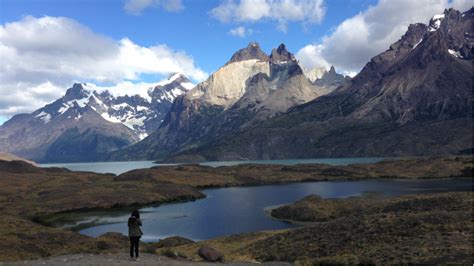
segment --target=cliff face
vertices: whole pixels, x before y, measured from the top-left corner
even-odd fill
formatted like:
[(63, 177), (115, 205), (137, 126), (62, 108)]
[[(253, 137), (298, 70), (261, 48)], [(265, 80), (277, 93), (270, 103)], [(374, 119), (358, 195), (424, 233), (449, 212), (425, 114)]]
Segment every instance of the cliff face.
[(289, 112), (255, 125), (250, 129), (227, 135), (225, 139), (187, 151), (174, 157), (175, 161), (183, 156), (209, 160), (310, 158), (321, 157), (380, 156), (435, 155), (464, 153), (472, 150), (473, 59), (474, 33), (474, 13), (473, 9), (463, 13), (450, 9), (432, 19), (429, 25), (419, 24), (411, 25), (404, 36), (386, 51), (374, 57), (355, 78), (339, 87), (333, 92), (293, 108)]
[(225, 108), (229, 107), (237, 101), (245, 92), (246, 80), (259, 73), (269, 73), (270, 70), (268, 62), (260, 61), (257, 59), (249, 59), (249, 60), (234, 62), (224, 66), (214, 73), (205, 81), (199, 84), (184, 96), (190, 100), (198, 100), (203, 103), (222, 106)]
[[(233, 58), (243, 58), (248, 60), (229, 63), (223, 69), (238, 64), (265, 65), (263, 69), (244, 75), (227, 73), (229, 77), (239, 77), (231, 81), (225, 80), (213, 87), (214, 74), (209, 80), (198, 86), (200, 90), (193, 91), (177, 101), (160, 129), (137, 147), (136, 151), (146, 150), (146, 158), (166, 158), (173, 161), (200, 160), (273, 159), (331, 157), (438, 155), (465, 153), (472, 150), (472, 102), (474, 14), (473, 8), (463, 14), (451, 8), (440, 15), (435, 15), (428, 25), (420, 23), (411, 25), (405, 34), (386, 51), (372, 58), (355, 78), (350, 80), (338, 74), (332, 69), (313, 82), (308, 79), (292, 54), (287, 51), (284, 45), (274, 49), (269, 57), (263, 57), (252, 47), (252, 52), (241, 52)], [(248, 59), (250, 55), (260, 58)]]
[(285, 112), (290, 108), (310, 101), (334, 89), (337, 85), (327, 83), (313, 84), (305, 75), (294, 55), (288, 51), (283, 44), (272, 50), (271, 55), (267, 56), (256, 43), (250, 43), (247, 48), (239, 50), (231, 57), (230, 61), (193, 89), (175, 101), (163, 123), (157, 131), (145, 140), (125, 150), (112, 154), (112, 158), (122, 159), (143, 158), (154, 159), (167, 156), (214, 141), (236, 131), (245, 129), (266, 119)]

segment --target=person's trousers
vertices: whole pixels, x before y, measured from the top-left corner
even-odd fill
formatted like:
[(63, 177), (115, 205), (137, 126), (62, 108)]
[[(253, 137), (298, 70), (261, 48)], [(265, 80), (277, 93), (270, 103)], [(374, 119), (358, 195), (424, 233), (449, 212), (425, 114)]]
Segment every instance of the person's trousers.
[(138, 257), (139, 255), (139, 247), (140, 237), (130, 237), (130, 257), (134, 258), (134, 254), (135, 252), (135, 257)]

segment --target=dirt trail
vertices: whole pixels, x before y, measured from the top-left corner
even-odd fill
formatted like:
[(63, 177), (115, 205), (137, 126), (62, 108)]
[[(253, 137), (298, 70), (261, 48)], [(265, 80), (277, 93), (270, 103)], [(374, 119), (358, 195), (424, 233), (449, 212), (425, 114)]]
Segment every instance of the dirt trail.
[[(225, 263), (221, 264), (217, 263), (191, 262), (187, 261), (175, 260), (161, 256), (149, 254), (142, 254), (140, 258), (136, 261), (132, 261), (126, 254), (106, 254), (108, 255), (100, 254), (74, 254), (72, 255), (64, 255), (46, 258), (38, 260), (13, 262), (4, 263), (0, 262), (0, 265), (10, 266), (23, 265), (50, 265), (54, 266), (85, 265), (135, 265), (139, 266), (144, 265), (177, 266), (192, 265), (204, 266), (205, 265), (234, 265), (236, 266), (259, 265), (261, 264), (245, 263)], [(273, 263), (265, 263), (262, 265), (281, 266), (286, 266), (291, 264), (277, 262)]]

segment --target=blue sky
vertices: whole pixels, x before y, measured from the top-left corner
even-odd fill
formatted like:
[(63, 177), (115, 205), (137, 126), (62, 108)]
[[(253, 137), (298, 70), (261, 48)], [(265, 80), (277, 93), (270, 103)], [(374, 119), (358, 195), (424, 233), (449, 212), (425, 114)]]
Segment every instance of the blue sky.
[(338, 72), (354, 75), (374, 56), (385, 50), (403, 35), (410, 23), (428, 23), (431, 17), (450, 7), (464, 11), (472, 6), (472, 0), (240, 0), (25, 0), (0, 0), (0, 95), (0, 124), (17, 113), (31, 112), (60, 97), (73, 82), (88, 82), (103, 86), (129, 87), (132, 95), (134, 87), (151, 86), (173, 72), (183, 72), (195, 82), (200, 82), (226, 62), (236, 50), (245, 47), (250, 41), (257, 41), (267, 53), (284, 42), (306, 68), (335, 66)]
[[(0, 23), (16, 21), (27, 15), (38, 17), (45, 16), (58, 16), (71, 18), (90, 28), (96, 32), (118, 40), (126, 37), (143, 46), (149, 46), (157, 44), (165, 44), (177, 50), (184, 50), (194, 58), (198, 66), (208, 73), (214, 71), (225, 63), (236, 50), (246, 46), (249, 41), (258, 41), (266, 52), (284, 42), (290, 50), (295, 52), (307, 44), (318, 40), (323, 36), (331, 32), (340, 22), (366, 9), (371, 4), (375, 4), (376, 0), (332, 0), (325, 3), (326, 15), (320, 24), (314, 24), (304, 27), (300, 21), (291, 22), (286, 33), (278, 30), (274, 21), (265, 21), (241, 23), (221, 23), (208, 13), (221, 2), (214, 0), (193, 0), (183, 1), (184, 9), (176, 12), (169, 12), (162, 8), (146, 8), (140, 15), (129, 15), (124, 9), (124, 1), (102, 0), (72, 0), (68, 1), (60, 0), (1, 0)], [(249, 36), (242, 38), (230, 35), (229, 30), (241, 24), (253, 29), (253, 33)]]

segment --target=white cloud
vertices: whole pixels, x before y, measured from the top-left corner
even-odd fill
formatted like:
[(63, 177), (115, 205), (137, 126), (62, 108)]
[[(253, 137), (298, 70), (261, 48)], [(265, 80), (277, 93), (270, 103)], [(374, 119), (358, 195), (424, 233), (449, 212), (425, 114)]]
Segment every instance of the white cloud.
[(305, 24), (312, 23), (319, 23), (323, 18), (325, 14), (324, 0), (226, 0), (209, 12), (215, 18), (222, 22), (254, 22), (265, 19), (277, 21), (279, 30), (286, 31), (288, 22), (299, 21)]
[(451, 6), (455, 9), (462, 11), (466, 11), (473, 7), (474, 7), (474, 2), (473, 4), (472, 0), (453, 0), (451, 4)]
[(126, 38), (117, 41), (93, 32), (88, 28), (71, 19), (60, 17), (26, 17), (19, 21), (0, 25), (0, 56), (1, 60), (0, 69), (0, 115), (7, 116), (20, 112), (29, 112), (61, 96), (68, 87), (75, 81), (114, 84), (123, 84), (125, 80), (139, 84), (141, 74), (160, 75), (167, 75), (174, 72), (181, 72), (195, 80), (200, 81), (206, 78), (207, 74), (196, 66), (192, 57), (181, 51), (176, 51), (165, 45), (158, 45), (147, 47), (141, 46)]
[(455, 0), (451, 3), (447, 0), (380, 0), (375, 6), (371, 6), (365, 11), (345, 20), (335, 28), (331, 34), (323, 37), (321, 42), (308, 45), (302, 48), (297, 54), (298, 59), (309, 68), (320, 66), (334, 65), (338, 69), (345, 73), (359, 72), (364, 65), (374, 56), (388, 49), (390, 45), (398, 40), (406, 31), (409, 25), (413, 23), (427, 23), (433, 15), (443, 12), (444, 9), (453, 6), (463, 11), (467, 10), (470, 6), (467, 0)]
[(234, 28), (229, 31), (229, 35), (230, 33), (231, 35), (243, 38), (252, 34), (253, 32), (253, 30), (252, 29), (248, 29), (242, 26), (237, 26), (239, 27)]
[(308, 45), (299, 50), (295, 56), (299, 59), (300, 64), (306, 68), (307, 69), (311, 69), (317, 66), (318, 67), (325, 67), (327, 70), (330, 66), (329, 63), (321, 57), (321, 50), (323, 49), (322, 45)]
[(183, 9), (184, 7), (181, 0), (127, 0), (124, 5), (124, 10), (128, 13), (134, 15), (140, 15), (142, 11), (148, 8), (155, 7), (159, 7), (163, 8), (168, 11), (173, 12), (179, 11)]

